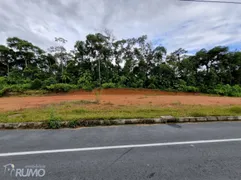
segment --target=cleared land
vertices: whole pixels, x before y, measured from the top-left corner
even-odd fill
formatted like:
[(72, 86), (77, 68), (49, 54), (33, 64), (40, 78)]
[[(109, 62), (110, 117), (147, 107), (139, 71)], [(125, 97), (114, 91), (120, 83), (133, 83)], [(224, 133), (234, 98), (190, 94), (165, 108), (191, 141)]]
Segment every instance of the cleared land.
[(122, 89), (106, 89), (99, 92), (85, 92), (81, 91), (64, 94), (59, 94), (36, 97), (8, 97), (0, 98), (0, 122), (12, 122), (35, 121), (43, 121), (52, 118), (63, 120), (92, 119), (103, 119), (126, 118), (134, 118), (157, 117), (161, 115), (186, 116), (226, 115), (241, 115), (241, 98), (227, 97), (207, 96), (199, 94), (187, 93), (177, 93), (148, 90)]

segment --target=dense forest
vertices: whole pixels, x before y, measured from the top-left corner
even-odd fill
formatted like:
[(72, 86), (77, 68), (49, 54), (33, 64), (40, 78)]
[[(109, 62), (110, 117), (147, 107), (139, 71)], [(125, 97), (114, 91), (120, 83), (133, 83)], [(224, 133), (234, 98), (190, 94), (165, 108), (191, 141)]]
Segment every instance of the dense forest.
[(191, 55), (187, 55), (187, 51), (181, 48), (167, 55), (166, 47), (160, 46), (155, 46), (147, 40), (147, 36), (142, 36), (138, 38), (134, 38), (117, 40), (114, 36), (109, 33), (97, 33), (87, 35), (85, 41), (76, 41), (73, 50), (68, 51), (65, 47), (66, 40), (62, 38), (55, 38), (55, 46), (50, 47), (46, 51), (28, 41), (15, 37), (8, 38), (5, 45), (0, 45), (0, 96), (12, 91), (20, 92), (28, 90), (64, 91), (68, 91), (72, 89), (79, 89), (90, 90), (98, 87), (109, 88), (146, 88), (173, 91), (199, 92), (233, 96), (241, 96), (241, 52), (237, 51), (229, 51), (228, 47), (220, 46), (215, 47), (209, 50), (203, 49)]

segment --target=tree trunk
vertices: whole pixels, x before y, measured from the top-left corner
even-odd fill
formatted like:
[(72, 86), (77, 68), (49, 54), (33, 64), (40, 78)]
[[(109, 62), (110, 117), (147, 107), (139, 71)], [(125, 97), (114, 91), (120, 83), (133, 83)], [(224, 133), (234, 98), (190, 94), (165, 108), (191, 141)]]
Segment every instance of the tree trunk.
[(7, 75), (8, 77), (10, 72), (9, 65), (10, 64), (7, 64)]

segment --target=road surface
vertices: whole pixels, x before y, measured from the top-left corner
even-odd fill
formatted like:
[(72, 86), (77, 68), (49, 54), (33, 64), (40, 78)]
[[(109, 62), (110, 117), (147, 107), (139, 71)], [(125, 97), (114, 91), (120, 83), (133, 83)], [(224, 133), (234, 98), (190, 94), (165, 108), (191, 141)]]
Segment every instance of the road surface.
[(241, 179), (241, 122), (224, 122), (220, 123), (178, 124), (161, 125), (129, 126), (107, 127), (98, 127), (77, 129), (49, 130), (6, 130), (0, 131), (0, 180), (17, 179), (30, 179), (63, 180), (101, 179), (106, 180), (122, 179), (139, 180), (145, 179), (196, 180), (202, 179), (215, 180)]

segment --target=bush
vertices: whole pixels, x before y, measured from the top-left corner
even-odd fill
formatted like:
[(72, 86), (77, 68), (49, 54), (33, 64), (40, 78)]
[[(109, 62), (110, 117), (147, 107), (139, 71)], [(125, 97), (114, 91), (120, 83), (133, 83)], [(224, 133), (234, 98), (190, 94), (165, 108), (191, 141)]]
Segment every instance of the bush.
[(56, 120), (49, 120), (47, 124), (49, 129), (59, 129), (61, 126), (60, 121)]
[(116, 87), (115, 83), (106, 83), (102, 84), (102, 87), (105, 89), (111, 88), (115, 88)]
[(87, 91), (90, 91), (94, 89), (94, 85), (90, 84), (85, 84), (81, 86), (78, 87), (80, 88)]
[(186, 86), (185, 89), (186, 92), (199, 92), (200, 91), (198, 87), (190, 86)]
[(4, 87), (4, 88), (0, 90), (0, 97), (5, 96), (9, 91), (9, 87)]
[(231, 86), (227, 84), (228, 85), (222, 85), (221, 84), (217, 85), (214, 89), (209, 90), (209, 94), (210, 93), (226, 96), (232, 96), (241, 97), (241, 87), (239, 85)]
[(232, 87), (232, 93), (231, 91), (230, 96), (232, 96), (241, 97), (241, 87), (238, 85), (236, 85)]
[(94, 85), (92, 79), (91, 73), (87, 71), (88, 72), (86, 72), (79, 78), (78, 83), (79, 88), (83, 89), (84, 90), (91, 91), (94, 87)]
[(200, 89), (198, 87), (190, 86), (182, 85), (178, 87), (178, 91), (187, 92), (200, 92)]
[(76, 128), (78, 126), (78, 122), (75, 120), (71, 121), (70, 121), (68, 125), (70, 128)]
[(156, 84), (151, 83), (148, 87), (148, 89), (157, 89), (155, 85)]
[(54, 110), (55, 109), (51, 109), (49, 120), (48, 119), (47, 125), (49, 129), (59, 129), (61, 126), (60, 121), (61, 119), (56, 116)]
[(0, 77), (0, 89), (1, 89), (5, 86), (7, 85), (7, 81), (5, 77)]
[(43, 81), (43, 83), (42, 88), (46, 89), (46, 87), (54, 84), (57, 84), (57, 80), (53, 77), (51, 77)]
[(10, 92), (16, 92), (21, 93), (27, 90), (31, 89), (31, 84), (16, 84), (14, 85), (8, 85), (4, 86), (1, 90), (0, 88), (0, 97), (5, 95)]
[(41, 89), (42, 85), (42, 81), (38, 79), (35, 79), (31, 84), (31, 89)]
[(52, 84), (52, 85), (46, 87), (47, 90), (54, 92), (67, 92), (71, 90), (77, 89), (79, 88), (75, 85), (60, 83), (56, 84)]
[(10, 92), (25, 92), (23, 91), (31, 89), (31, 84), (14, 84), (16, 85), (11, 85), (6, 87), (8, 88)]
[(23, 83), (24, 78), (23, 78), (22, 74), (19, 70), (15, 69), (16, 70), (11, 71), (8, 76), (7, 79), (8, 84), (18, 84)]

